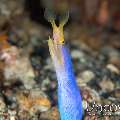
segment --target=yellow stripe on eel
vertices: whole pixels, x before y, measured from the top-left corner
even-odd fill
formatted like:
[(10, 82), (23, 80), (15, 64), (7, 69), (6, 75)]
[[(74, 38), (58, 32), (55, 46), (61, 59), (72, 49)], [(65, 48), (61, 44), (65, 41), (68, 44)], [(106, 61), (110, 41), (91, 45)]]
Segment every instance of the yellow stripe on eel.
[(53, 39), (56, 44), (64, 44), (64, 39), (63, 26), (64, 26), (61, 22), (59, 26), (56, 25), (54, 20), (52, 21), (51, 22), (53, 30)]

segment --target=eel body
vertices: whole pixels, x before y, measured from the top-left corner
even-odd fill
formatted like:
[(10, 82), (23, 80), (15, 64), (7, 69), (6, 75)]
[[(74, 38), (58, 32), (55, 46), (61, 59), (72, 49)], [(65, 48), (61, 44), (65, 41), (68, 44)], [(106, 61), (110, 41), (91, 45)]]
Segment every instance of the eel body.
[(58, 103), (60, 115), (61, 120), (82, 120), (82, 99), (80, 93), (80, 91), (77, 85), (73, 69), (72, 64), (71, 57), (69, 53), (68, 49), (65, 44), (64, 42), (64, 38), (63, 29), (64, 24), (62, 23), (61, 22), (59, 26), (56, 25), (54, 21), (50, 21), (52, 25), (53, 29), (53, 36), (52, 40), (50, 37), (48, 41), (49, 49), (53, 62), (57, 76), (58, 84)]

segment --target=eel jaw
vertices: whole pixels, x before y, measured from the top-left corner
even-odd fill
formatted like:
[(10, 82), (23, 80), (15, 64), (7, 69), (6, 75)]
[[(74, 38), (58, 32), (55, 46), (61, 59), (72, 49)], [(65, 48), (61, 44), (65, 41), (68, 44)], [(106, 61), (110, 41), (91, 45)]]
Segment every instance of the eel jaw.
[(60, 66), (64, 64), (63, 56), (62, 51), (62, 49), (63, 45), (61, 44), (56, 44), (56, 42), (52, 39), (49, 37), (48, 43), (50, 54), (55, 65), (56, 66)]

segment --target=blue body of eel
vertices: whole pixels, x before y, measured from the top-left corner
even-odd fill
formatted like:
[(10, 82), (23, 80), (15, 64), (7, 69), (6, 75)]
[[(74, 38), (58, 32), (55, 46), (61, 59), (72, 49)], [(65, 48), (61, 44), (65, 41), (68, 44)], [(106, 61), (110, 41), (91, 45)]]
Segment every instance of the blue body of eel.
[(61, 120), (82, 120), (82, 99), (80, 93), (80, 91), (77, 85), (75, 77), (73, 70), (72, 64), (71, 57), (67, 48), (65, 44), (64, 43), (64, 38), (63, 27), (65, 23), (60, 23), (60, 25), (58, 26), (56, 25), (54, 20), (52, 20), (48, 22), (51, 22), (53, 29), (53, 39), (49, 38), (48, 42), (49, 48), (50, 53), (55, 67), (56, 75), (57, 73), (58, 87), (58, 101), (60, 116)]

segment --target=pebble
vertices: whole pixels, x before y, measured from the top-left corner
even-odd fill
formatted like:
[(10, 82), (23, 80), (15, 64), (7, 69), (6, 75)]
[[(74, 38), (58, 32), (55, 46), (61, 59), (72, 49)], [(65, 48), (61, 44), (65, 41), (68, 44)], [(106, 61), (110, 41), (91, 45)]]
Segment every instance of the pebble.
[(108, 69), (112, 72), (117, 73), (115, 74), (119, 74), (120, 72), (118, 68), (114, 65), (113, 64), (109, 64), (105, 67)]
[(90, 103), (94, 101), (100, 102), (101, 100), (99, 95), (98, 92), (93, 89), (89, 88), (91, 87), (85, 86), (83, 87), (81, 87), (81, 93), (83, 101), (87, 101), (85, 102)]
[(8, 113), (10, 117), (10, 120), (15, 120), (17, 118), (15, 117), (17, 113), (15, 110), (8, 110)]
[(20, 91), (17, 95), (17, 101), (19, 105), (19, 111), (26, 111), (30, 113), (32, 115), (36, 114), (39, 110), (39, 112), (44, 112), (50, 109), (51, 105), (51, 103), (47, 97), (46, 94), (39, 90), (41, 89), (37, 88), (39, 89), (35, 88), (37, 89), (32, 89), (28, 91)]
[(77, 80), (79, 84), (87, 83), (88, 82), (94, 78), (95, 76), (93, 72), (89, 70), (85, 70), (87, 71), (83, 71), (80, 75), (77, 76), (79, 76)]
[(58, 108), (55, 106), (56, 107), (52, 107), (51, 110), (47, 111), (48, 112), (41, 113), (40, 118), (41, 120), (45, 120), (49, 118), (49, 120), (59, 120), (60, 119), (59, 116)]
[(94, 78), (95, 76), (93, 72), (89, 70), (87, 70), (81, 73), (81, 79), (82, 79), (86, 82), (88, 82)]
[(113, 91), (113, 96), (116, 98), (120, 99), (120, 88), (116, 89)]
[(50, 80), (51, 79), (47, 78), (45, 79), (44, 79), (41, 85), (41, 89), (42, 91), (46, 91), (48, 89), (47, 86), (50, 85)]
[(113, 82), (111, 80), (104, 78), (99, 84), (103, 91), (108, 91), (109, 92), (113, 90), (115, 86)]
[(84, 56), (83, 52), (82, 52), (79, 50), (72, 50), (71, 53), (72, 58), (77, 59), (84, 58)]
[(6, 107), (6, 105), (2, 97), (0, 97), (0, 113), (5, 111)]

